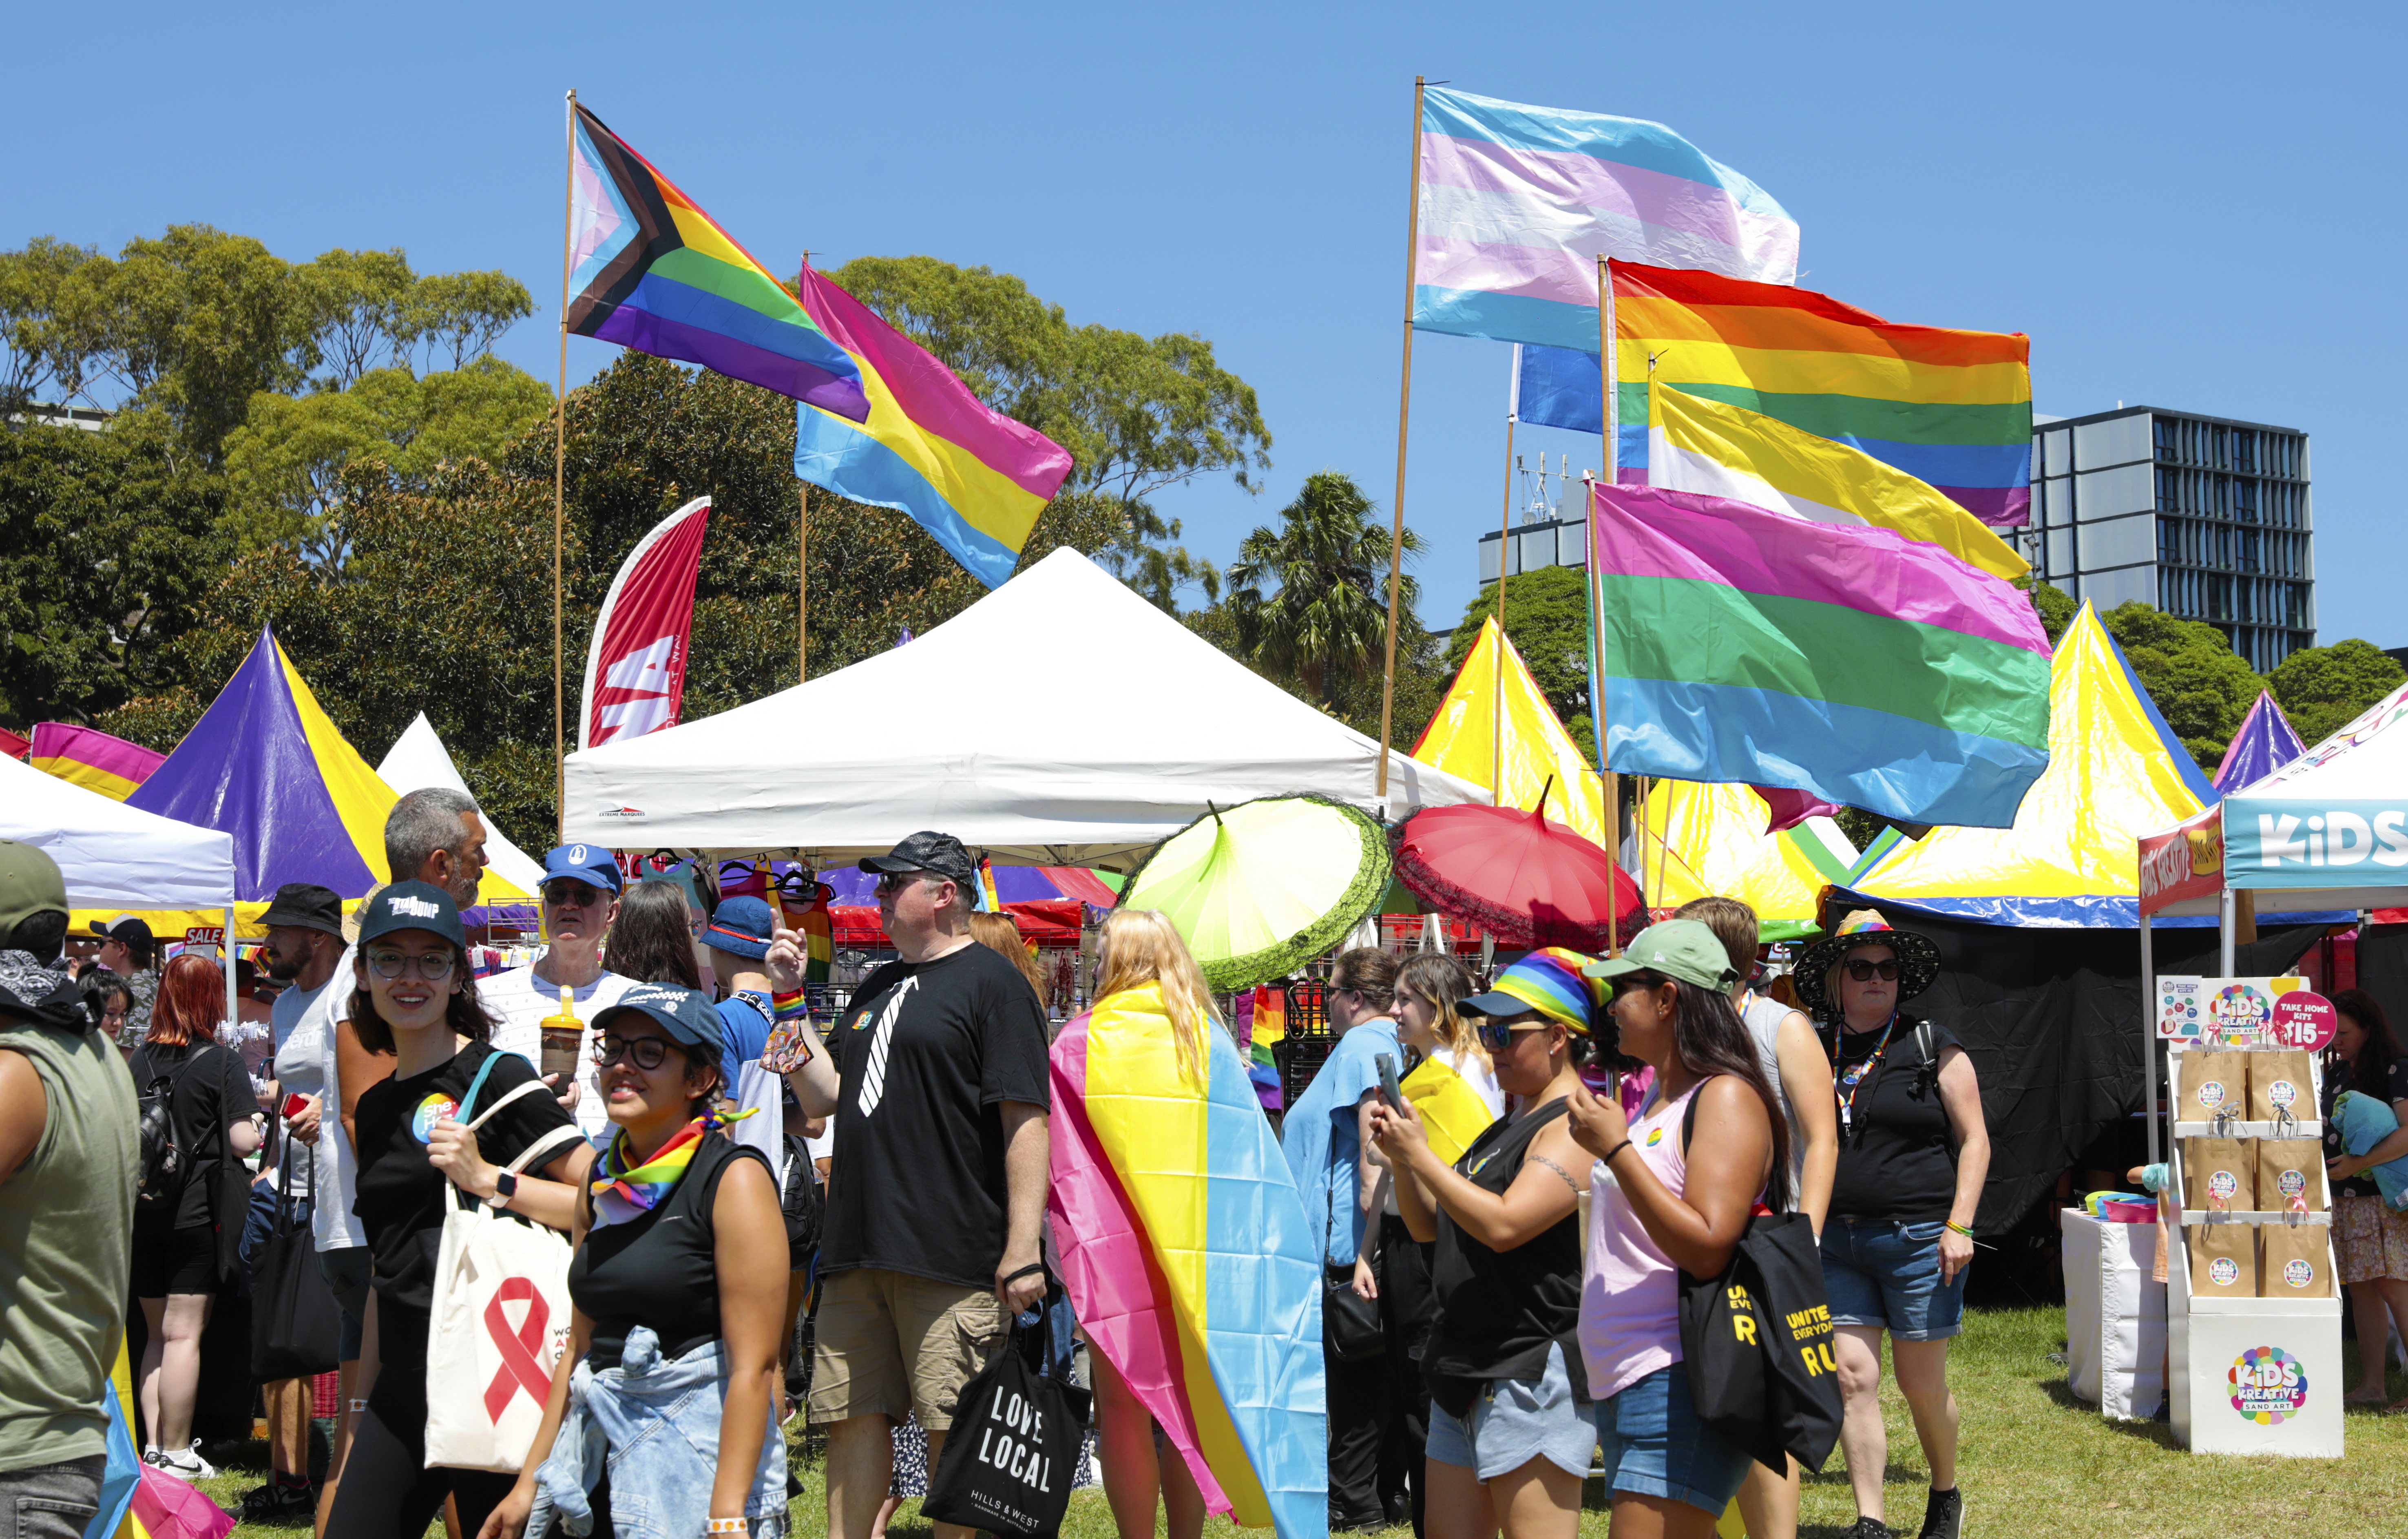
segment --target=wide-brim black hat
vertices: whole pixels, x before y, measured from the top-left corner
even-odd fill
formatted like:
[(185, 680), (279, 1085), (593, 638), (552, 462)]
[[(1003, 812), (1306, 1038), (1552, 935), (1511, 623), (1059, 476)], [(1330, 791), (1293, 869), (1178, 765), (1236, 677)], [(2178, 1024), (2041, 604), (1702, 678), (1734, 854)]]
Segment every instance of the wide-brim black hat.
[(1825, 982), (1829, 970), (1851, 951), (1874, 944), (1889, 946), (1900, 964), (1899, 1000), (1913, 999), (1931, 987), (1940, 968), (1939, 947), (1931, 939), (1915, 932), (1892, 928), (1876, 910), (1853, 911), (1843, 918), (1833, 934), (1807, 947), (1792, 973), (1792, 984), (1799, 1001), (1811, 1011), (1823, 1011), (1835, 1005), (1827, 995)]

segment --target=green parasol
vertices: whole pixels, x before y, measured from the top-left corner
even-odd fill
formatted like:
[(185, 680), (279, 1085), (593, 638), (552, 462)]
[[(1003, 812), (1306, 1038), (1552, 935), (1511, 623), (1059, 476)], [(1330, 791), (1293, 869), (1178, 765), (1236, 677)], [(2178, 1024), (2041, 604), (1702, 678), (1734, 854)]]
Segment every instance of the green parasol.
[(1236, 989), (1286, 975), (1336, 943), (1378, 906), (1391, 881), (1391, 856), (1382, 824), (1362, 811), (1319, 796), (1269, 797), (1214, 811), (1157, 844), (1123, 887), (1119, 907), (1162, 911), (1184, 938), (1214, 990)]

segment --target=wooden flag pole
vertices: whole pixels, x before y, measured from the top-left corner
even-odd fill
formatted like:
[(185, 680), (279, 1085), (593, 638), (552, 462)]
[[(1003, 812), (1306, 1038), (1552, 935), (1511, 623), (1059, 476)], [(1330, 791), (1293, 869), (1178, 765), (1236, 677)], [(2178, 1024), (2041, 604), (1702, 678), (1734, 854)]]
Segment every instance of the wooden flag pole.
[(565, 421), (566, 343), (574, 233), (575, 93), (573, 88), (566, 93), (566, 139), (562, 294), (559, 326), (558, 376), (555, 410), (555, 495), (552, 581), (554, 617), (554, 669), (556, 835), (565, 841), (566, 798), (565, 785), (565, 708), (563, 553), (565, 534)]
[(1426, 77), (1415, 77), (1409, 205), (1408, 261), (1404, 312), (1397, 477), (1393, 508), (1391, 566), (1387, 593), (1387, 619), (1380, 750), (1375, 792), (1385, 813), (1394, 701), (1396, 650), (1404, 523), (1405, 485), (1413, 333), (1412, 314), (1417, 280), (1419, 157)]
[[(798, 482), (798, 517), (797, 539), (798, 573), (797, 589), (797, 627), (798, 683), (807, 681), (807, 577), (808, 485)], [(802, 271), (797, 280), (797, 302), (801, 303), (801, 292), (809, 268), (810, 250), (804, 249), (801, 259)]]
[[(1603, 809), (1609, 860), (1618, 868), (1620, 835), (1618, 778), (1610, 767), (1607, 703), (1609, 692), (1605, 667), (1606, 640), (1598, 563), (1599, 552), (1595, 490), (1592, 486), (1587, 511), (1589, 541), (1588, 586), (1596, 640), (1598, 741), (1599, 747)], [(1601, 424), (1606, 431), (1605, 463), (1609, 476), (1616, 476), (1612, 368), (1612, 355), (1610, 330), (1608, 258), (1601, 254), (1597, 258), (1601, 390), (1608, 414)], [(1620, 955), (1617, 905), (1609, 899), (1608, 955)]]
[(1502, 696), (1502, 661), (1506, 622), (1506, 590), (1513, 496), (1513, 448), (1518, 411), (1518, 381), (1522, 344), (1513, 347), (1505, 447), (1505, 475), (1500, 517), (1500, 539), (1496, 616), (1500, 640), (1493, 658), (1492, 726), (1492, 805), (1502, 807), (1502, 717), (1505, 710)]

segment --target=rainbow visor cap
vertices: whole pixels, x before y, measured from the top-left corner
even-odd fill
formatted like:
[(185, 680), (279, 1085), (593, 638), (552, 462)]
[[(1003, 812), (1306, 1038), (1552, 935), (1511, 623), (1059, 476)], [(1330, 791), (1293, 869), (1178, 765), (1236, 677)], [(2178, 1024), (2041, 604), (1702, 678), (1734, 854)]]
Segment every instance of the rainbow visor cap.
[(1633, 938), (1621, 957), (1592, 962), (1584, 970), (1588, 977), (1609, 981), (1644, 971), (1717, 992), (1727, 989), (1735, 978), (1727, 949), (1707, 926), (1697, 920), (1671, 919), (1654, 924)]
[(1501, 971), (1487, 992), (1457, 1002), (1459, 1012), (1488, 1017), (1513, 1015), (1529, 1010), (1582, 1034), (1589, 1034), (1605, 1000), (1604, 987), (1583, 975), (1592, 958), (1566, 948), (1551, 947), (1530, 953)]

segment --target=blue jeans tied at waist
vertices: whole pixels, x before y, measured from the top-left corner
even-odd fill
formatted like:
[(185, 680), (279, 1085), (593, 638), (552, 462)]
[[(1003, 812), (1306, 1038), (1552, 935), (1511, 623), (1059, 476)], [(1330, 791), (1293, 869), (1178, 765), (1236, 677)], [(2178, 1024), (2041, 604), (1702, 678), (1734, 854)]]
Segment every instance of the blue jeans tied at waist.
[[(538, 1471), (527, 1534), (541, 1535), (555, 1514), (566, 1532), (581, 1537), (594, 1532), (589, 1495), (608, 1473), (611, 1523), (618, 1539), (688, 1539), (707, 1529), (717, 1466), (714, 1453), (729, 1380), (722, 1343), (706, 1341), (673, 1360), (661, 1358), (657, 1334), (641, 1325), (628, 1331), (619, 1366), (597, 1371), (581, 1359), (572, 1372), (567, 1406), (552, 1450)], [(771, 1539), (785, 1532), (786, 1490), (783, 1438), (774, 1420), (767, 1420), (757, 1471), (744, 1507), (753, 1539)]]

